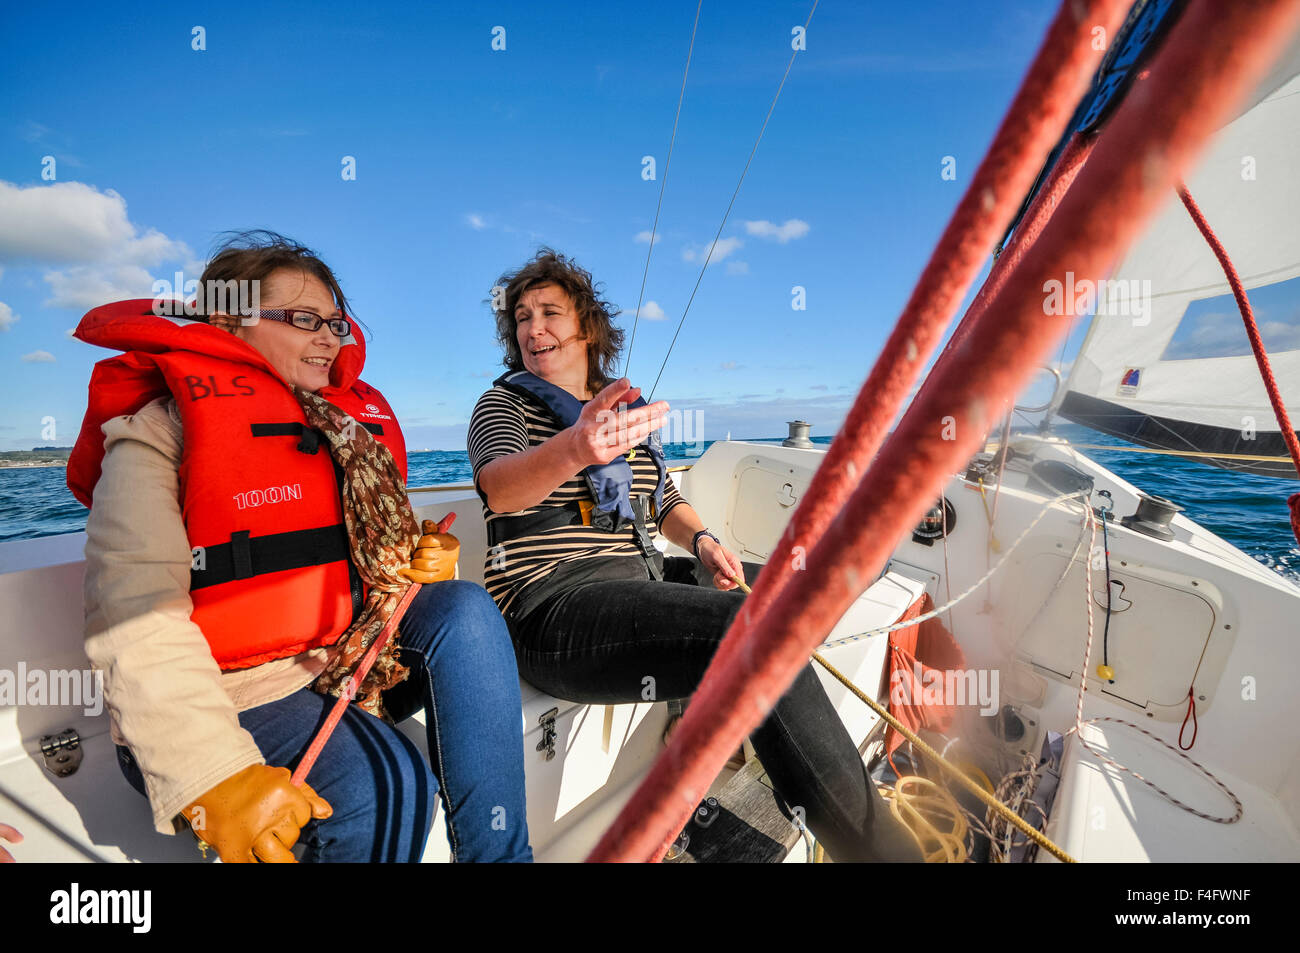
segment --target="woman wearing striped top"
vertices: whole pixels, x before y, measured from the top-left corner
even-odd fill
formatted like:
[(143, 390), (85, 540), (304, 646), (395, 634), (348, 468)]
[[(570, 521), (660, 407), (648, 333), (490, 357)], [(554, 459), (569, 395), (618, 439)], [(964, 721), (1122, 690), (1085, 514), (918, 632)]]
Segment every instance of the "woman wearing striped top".
[[(509, 623), (521, 676), (548, 694), (585, 703), (604, 704), (687, 698), (695, 688), (743, 599), (732, 580), (746, 571), (738, 557), (719, 543), (663, 473), (654, 434), (665, 422), (667, 403), (644, 404), (626, 379), (610, 381), (623, 336), (611, 321), (616, 310), (599, 296), (588, 273), (563, 255), (544, 248), (519, 271), (501, 277), (505, 306), (497, 310), (497, 331), (509, 372), (479, 399), (471, 418), (467, 446), (490, 534), (484, 582)], [(810, 667), (806, 667), (750, 738), (775, 788), (790, 807), (801, 807), (811, 829), (836, 861), (920, 860), (911, 837), (886, 810), (851, 739)], [(620, 511), (640, 518), (608, 518), (607, 476), (621, 474)], [(651, 541), (659, 533), (698, 557), (663, 559)], [(698, 574), (710, 579), (713, 587), (695, 585)]]

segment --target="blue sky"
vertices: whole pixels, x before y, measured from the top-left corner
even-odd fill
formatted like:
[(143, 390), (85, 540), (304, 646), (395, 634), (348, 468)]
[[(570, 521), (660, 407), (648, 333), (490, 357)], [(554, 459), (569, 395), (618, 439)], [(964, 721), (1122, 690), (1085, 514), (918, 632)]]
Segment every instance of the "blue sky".
[[(266, 226), (311, 245), (334, 269), (372, 336), (366, 379), (389, 396), (415, 448), (461, 449), (468, 412), (501, 368), (486, 299), (496, 278), (547, 244), (578, 258), (630, 317), (636, 302), (660, 182), (642, 179), (642, 156), (653, 155), (662, 174), (696, 3), (653, 4), (276, 4), (61, 5), (55, 23), (45, 7), (9, 7), (0, 55), (0, 450), (42, 446), (41, 419), (55, 417), (59, 446), (76, 439), (92, 364), (111, 355), (67, 336), (86, 309), (109, 300), (149, 296), (153, 278), (193, 277), (220, 231)], [(656, 394), (684, 412), (702, 411), (705, 439), (781, 435), (795, 415), (814, 422), (814, 435), (835, 432), (994, 131), (1056, 8), (1052, 2), (906, 4), (823, 0), (723, 234), (728, 253), (709, 268)], [(810, 3), (705, 1), (645, 295), (666, 317), (639, 324), (630, 367), (634, 382), (649, 386), (659, 365), (791, 51), (791, 29), (806, 20)], [(957, 159), (957, 181), (939, 175), (946, 154)], [(795, 285), (806, 288), (806, 311), (791, 309)], [(491, 50), (494, 26), (505, 26), (505, 51)], [(356, 180), (341, 177), (343, 156), (356, 159)], [(42, 180), (45, 156), (54, 156), (56, 180)], [(206, 50), (191, 49), (196, 25), (204, 28)]]

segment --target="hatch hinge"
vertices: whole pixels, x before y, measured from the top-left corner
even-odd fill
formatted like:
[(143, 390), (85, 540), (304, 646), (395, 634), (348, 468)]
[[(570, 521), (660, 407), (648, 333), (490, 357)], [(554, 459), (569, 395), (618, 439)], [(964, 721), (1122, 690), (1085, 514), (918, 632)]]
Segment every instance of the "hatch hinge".
[(536, 751), (545, 751), (545, 757), (548, 761), (553, 759), (555, 755), (556, 727), (556, 718), (558, 714), (558, 707), (554, 707), (538, 717), (542, 736), (536, 747)]
[(55, 735), (42, 736), (40, 744), (46, 768), (57, 777), (66, 777), (76, 772), (82, 762), (83, 752), (80, 739), (76, 730), (69, 728)]

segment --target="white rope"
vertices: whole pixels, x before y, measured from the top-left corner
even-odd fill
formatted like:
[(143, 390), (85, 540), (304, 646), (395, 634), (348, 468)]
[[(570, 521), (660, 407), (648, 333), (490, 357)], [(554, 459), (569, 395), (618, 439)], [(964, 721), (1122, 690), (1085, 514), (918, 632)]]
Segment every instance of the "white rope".
[[(1147, 729), (1126, 720), (1108, 716), (1084, 720), (1082, 716), (1094, 629), (1091, 558), (1085, 561), (1085, 580), (1087, 603), (1088, 630), (1076, 707), (1075, 725), (1065, 735), (1076, 734), (1081, 745), (1102, 762), (1143, 782), (1172, 804), (1189, 813), (1207, 820), (1223, 824), (1235, 823), (1243, 815), (1243, 806), (1233, 791), (1196, 760)], [(1236, 812), (1230, 817), (1211, 815), (1186, 805), (1144, 776), (1098, 751), (1084, 737), (1083, 726), (1103, 722), (1111, 722), (1132, 728), (1151, 738), (1191, 764), (1223, 791), (1233, 803)], [(1092, 508), (1088, 505), (1085, 515), (1091, 534), (1090, 554), (1096, 538), (1096, 523)]]
[(1048, 511), (1058, 503), (1078, 497), (1088, 506), (1087, 502), (1082, 493), (1071, 493), (1061, 495), (1050, 500), (1044, 505), (1016, 540), (1003, 554), (1001, 559), (986, 572), (983, 576), (955, 598), (930, 612), (902, 622), (869, 630), (822, 644), (824, 648), (830, 648), (854, 642), (873, 635), (887, 633), (914, 626), (940, 615), (959, 603), (985, 584), (1001, 567)]
[(688, 53), (680, 92), (658, 198), (649, 243), (631, 336), (624, 358), (624, 367), (622, 376), (627, 376), (627, 370), (638, 324), (647, 279), (650, 260), (656, 240), (657, 229), (674, 146), (697, 32), (702, 0), (698, 0)]
[[(653, 401), (653, 397), (680, 332), (712, 257), (722, 231), (726, 224), (749, 168), (760, 144), (799, 51), (795, 48), (790, 59), (741, 174), (704, 261), (683, 313), (650, 392), (647, 401)], [(806, 31), (817, 8), (819, 0), (814, 1), (804, 25)]]

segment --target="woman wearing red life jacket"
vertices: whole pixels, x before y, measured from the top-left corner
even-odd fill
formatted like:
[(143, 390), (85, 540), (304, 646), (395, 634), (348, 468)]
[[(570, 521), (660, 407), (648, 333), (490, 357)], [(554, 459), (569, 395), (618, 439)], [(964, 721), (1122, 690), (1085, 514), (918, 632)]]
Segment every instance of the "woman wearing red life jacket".
[[(588, 272), (545, 248), (518, 271), (499, 278), (505, 306), (496, 312), (497, 332), (508, 370), (480, 399), (471, 418), (467, 444), (490, 538), (484, 582), (508, 620), (522, 677), (553, 696), (599, 704), (689, 697), (702, 677), (743, 598), (731, 578), (743, 575), (741, 560), (720, 543), (668, 479), (655, 432), (665, 424), (667, 403), (646, 404), (626, 379), (610, 380), (623, 339), (611, 306), (600, 298)], [(910, 835), (886, 810), (853, 743), (810, 666), (805, 668), (752, 736), (754, 747), (780, 796), (792, 807), (803, 807), (809, 827), (836, 861), (921, 860)], [(664, 559), (652, 542), (658, 532), (698, 557)], [(696, 562), (714, 588), (696, 584)], [(625, 415), (610, 415), (619, 404), (630, 405)]]
[[(501, 616), (483, 588), (453, 579), (458, 543), (448, 534), (420, 536), (405, 492), (406, 450), (396, 416), (379, 391), (360, 380), (366, 346), (333, 273), (313, 252), (271, 232), (240, 234), (217, 251), (200, 280), (200, 314), (192, 320), (162, 301), (127, 301), (90, 311), (76, 330), (81, 340), (126, 352), (95, 365), (88, 411), (68, 468), (69, 487), (91, 510), (87, 523), (86, 572), (87, 654), (101, 672), (124, 775), (150, 801), (155, 829), (166, 834), (187, 824), (226, 861), (289, 862), (301, 837), (308, 861), (418, 861), (441, 794), (452, 855), (458, 860), (529, 861), (517, 671)], [(381, 653), (303, 786), (291, 785), (290, 774), (410, 579), (425, 583), (401, 622), (395, 646)], [(421, 707), (425, 711), (430, 763), (394, 725)], [(243, 306), (213, 302), (220, 293)]]

